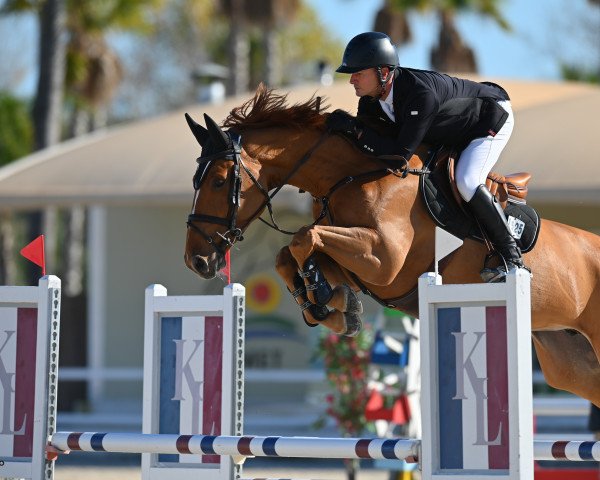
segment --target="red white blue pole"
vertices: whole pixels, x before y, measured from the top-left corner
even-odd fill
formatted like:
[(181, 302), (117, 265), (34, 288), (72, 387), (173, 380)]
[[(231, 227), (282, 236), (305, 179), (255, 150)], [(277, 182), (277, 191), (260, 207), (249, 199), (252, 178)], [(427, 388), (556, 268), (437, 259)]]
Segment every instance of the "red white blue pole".
[(264, 457), (374, 459), (408, 459), (417, 457), (420, 441), (412, 439), (378, 439), (295, 437), (211, 436), (195, 435), (159, 434), (72, 432), (58, 432), (51, 437), (50, 444), (59, 450), (137, 453), (190, 454), (209, 455), (213, 454), (237, 457), (246, 457), (259, 456)]
[[(420, 440), (412, 439), (291, 437), (178, 435), (174, 434), (103, 433), (87, 432), (58, 432), (51, 437), (50, 445), (61, 451), (113, 452), (134, 453), (193, 454), (206, 455), (213, 454), (240, 457), (338, 458), (415, 460), (418, 456)], [(600, 461), (600, 441), (536, 441), (534, 443), (534, 460)]]

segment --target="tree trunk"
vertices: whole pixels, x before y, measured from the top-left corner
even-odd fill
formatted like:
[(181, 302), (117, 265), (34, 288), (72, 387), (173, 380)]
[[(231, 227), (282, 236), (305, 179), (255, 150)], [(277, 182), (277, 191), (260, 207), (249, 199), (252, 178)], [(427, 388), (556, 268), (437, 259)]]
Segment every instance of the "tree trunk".
[(16, 271), (17, 271), (14, 253), (14, 231), (12, 219), (12, 214), (9, 212), (0, 212), (0, 285), (16, 285)]
[(90, 131), (90, 115), (86, 110), (79, 107), (75, 107), (71, 115), (68, 131), (68, 138), (75, 138), (85, 134)]
[[(59, 248), (58, 247), (58, 241), (57, 228), (59, 221), (59, 214), (57, 206), (47, 206), (43, 209), (41, 221), (42, 223), (41, 233), (44, 234), (46, 270), (48, 274), (57, 274)], [(35, 238), (39, 235), (33, 229), (31, 239)]]
[(263, 31), (263, 42), (265, 65), (264, 79), (267, 85), (271, 88), (281, 86), (281, 76), (280, 53), (276, 29), (272, 27), (266, 27)]
[(90, 132), (107, 127), (108, 123), (108, 107), (105, 105), (101, 105), (96, 107), (90, 116), (90, 124), (89, 126)]
[(382, 32), (387, 34), (395, 45), (402, 45), (412, 41), (412, 32), (406, 16), (406, 12), (397, 9), (392, 6), (390, 0), (387, 0), (382, 7), (377, 13), (374, 23), (374, 31)]
[(243, 93), (248, 90), (249, 78), (249, 56), (250, 48), (244, 18), (244, 4), (243, 0), (231, 0), (230, 32), (229, 37), (229, 61), (230, 75), (228, 85), (228, 95), (234, 95)]
[(431, 56), (431, 63), (434, 70), (445, 72), (460, 73), (477, 73), (477, 67), (475, 57), (472, 49), (465, 45), (455, 25), (453, 11), (441, 10), (439, 12), (441, 24), (438, 45), (432, 49)]
[(73, 297), (79, 296), (83, 293), (84, 275), (84, 258), (85, 214), (85, 208), (82, 206), (76, 206), (69, 209), (67, 224), (67, 233), (65, 258), (64, 285), (64, 291), (66, 296)]
[[(61, 137), (63, 91), (65, 78), (66, 30), (66, 0), (46, 0), (39, 15), (39, 72), (37, 90), (33, 108), (34, 136), (34, 148), (38, 150), (51, 146), (59, 142)], [(55, 211), (45, 209), (42, 215), (35, 213), (29, 214), (27, 220), (30, 240), (39, 235), (43, 224), (46, 243), (51, 247), (56, 243), (56, 232)], [(38, 272), (30, 267), (27, 282), (37, 284)], [(49, 271), (52, 271), (52, 256), (49, 255)]]
[(66, 11), (66, 0), (46, 0), (40, 13), (39, 22), (40, 26), (39, 45), (39, 73), (36, 96), (33, 108), (33, 118), (35, 129), (35, 149), (38, 150), (60, 142), (61, 126), (61, 116), (65, 70), (65, 61), (66, 43), (65, 39)]

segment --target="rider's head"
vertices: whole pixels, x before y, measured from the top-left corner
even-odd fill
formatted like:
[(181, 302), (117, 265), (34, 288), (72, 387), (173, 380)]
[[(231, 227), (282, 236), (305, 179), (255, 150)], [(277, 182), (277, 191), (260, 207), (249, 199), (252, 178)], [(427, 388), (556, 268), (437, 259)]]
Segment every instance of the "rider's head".
[(352, 74), (351, 81), (355, 88), (357, 96), (367, 95), (377, 97), (381, 96), (385, 91), (385, 86), (389, 79), (391, 71), (399, 65), (396, 50), (389, 37), (383, 33), (377, 32), (366, 32), (356, 36), (350, 40), (344, 52), (342, 63), (335, 72)]

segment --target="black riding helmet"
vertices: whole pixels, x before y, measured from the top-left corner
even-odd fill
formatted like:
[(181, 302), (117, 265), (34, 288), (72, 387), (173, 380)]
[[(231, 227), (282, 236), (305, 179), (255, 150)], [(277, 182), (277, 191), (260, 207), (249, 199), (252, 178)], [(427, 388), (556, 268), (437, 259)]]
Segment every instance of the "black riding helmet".
[(337, 68), (336, 72), (341, 73), (353, 73), (370, 68), (374, 68), (387, 66), (393, 69), (398, 66), (398, 59), (396, 51), (390, 39), (386, 34), (378, 32), (366, 32), (358, 35), (351, 39), (346, 48), (343, 55), (342, 64)]

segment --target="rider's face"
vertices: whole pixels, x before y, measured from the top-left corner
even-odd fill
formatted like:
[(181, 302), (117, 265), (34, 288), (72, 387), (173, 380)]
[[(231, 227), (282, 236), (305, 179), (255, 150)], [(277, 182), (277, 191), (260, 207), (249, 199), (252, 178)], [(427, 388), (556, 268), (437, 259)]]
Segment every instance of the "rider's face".
[[(381, 85), (375, 68), (369, 68), (352, 74), (350, 78), (350, 83), (354, 86), (356, 95), (360, 97), (367, 95), (367, 96), (378, 97), (381, 92)], [(389, 71), (385, 66), (382, 70), (385, 79)]]

